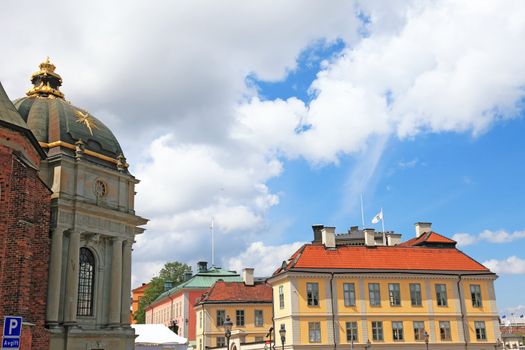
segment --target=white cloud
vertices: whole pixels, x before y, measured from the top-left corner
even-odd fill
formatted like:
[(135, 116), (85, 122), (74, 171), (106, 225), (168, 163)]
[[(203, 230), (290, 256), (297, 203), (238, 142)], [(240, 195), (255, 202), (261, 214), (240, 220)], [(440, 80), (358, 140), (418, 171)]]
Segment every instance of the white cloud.
[[(266, 183), (283, 172), (284, 159), (303, 157), (316, 166), (338, 162), (344, 154), (360, 155), (359, 166), (350, 174), (343, 198), (370, 185), (387, 141), (392, 137), (414, 137), (423, 132), (467, 132), (478, 136), (499, 119), (515, 117), (525, 81), (523, 62), (525, 55), (525, 7), (521, 2), (393, 1), (314, 1), (307, 0), (206, 2), (158, 1), (154, 4), (134, 0), (125, 5), (98, 0), (73, 5), (62, 0), (41, 8), (11, 0), (2, 2), (0, 31), (17, 34), (0, 36), (6, 69), (0, 75), (11, 97), (22, 96), (29, 84), (27, 78), (41, 59), (50, 54), (64, 80), (63, 90), (72, 103), (85, 107), (107, 122), (122, 143), (134, 174), (143, 181), (138, 187), (136, 212), (151, 219), (147, 232), (137, 240), (134, 271), (136, 281), (149, 279), (162, 260), (194, 261), (207, 256), (209, 219), (216, 216), (218, 248), (223, 264), (257, 242), (279, 241), (266, 230), (265, 213), (280, 200)], [(341, 38), (347, 46), (341, 54), (324, 62), (311, 87), (309, 104), (292, 97), (286, 100), (263, 100), (245, 80), (248, 75), (267, 81), (279, 81), (296, 68), (300, 52), (320, 42), (332, 42)], [(509, 241), (520, 237), (499, 234), (471, 237), (464, 233), (463, 240)], [(35, 28), (26, 23), (41, 23), (41, 18), (62, 18), (45, 24), (46, 35), (34, 35)], [(356, 10), (371, 19), (367, 24), (355, 18)], [(98, 14), (96, 26), (89, 25), (94, 13)], [(359, 27), (368, 36), (360, 39), (357, 34)], [(12, 13), (24, 13), (24, 21)]]
[(493, 259), (483, 262), (483, 265), (490, 269), (493, 272), (500, 274), (525, 274), (525, 260), (514, 256), (512, 256), (504, 260)]
[(239, 271), (246, 267), (251, 267), (255, 268), (255, 276), (270, 276), (280, 265), (282, 261), (286, 260), (305, 243), (301, 242), (296, 242), (288, 244), (284, 244), (275, 246), (267, 245), (259, 240), (251, 243), (245, 251), (238, 256), (230, 258), (228, 264), (230, 268)]
[(481, 241), (487, 241), (485, 242), (500, 244), (513, 242), (513, 241), (525, 238), (525, 230), (517, 231), (510, 233), (505, 230), (492, 231), (490, 230), (485, 230), (477, 235), (466, 233), (458, 233), (452, 236), (453, 239), (458, 242), (458, 246), (465, 246), (475, 244)]

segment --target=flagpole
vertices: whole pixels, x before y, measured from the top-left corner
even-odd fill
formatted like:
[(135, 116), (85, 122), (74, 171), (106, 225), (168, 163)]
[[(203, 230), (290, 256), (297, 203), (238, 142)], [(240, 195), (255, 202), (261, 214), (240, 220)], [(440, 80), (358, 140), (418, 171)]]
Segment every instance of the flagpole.
[(362, 193), (360, 197), (361, 205), (361, 209), (362, 225), (363, 230), (365, 227), (364, 213), (363, 204), (363, 196)]
[(211, 221), (211, 226), (210, 224), (211, 233), (211, 255), (212, 253), (211, 261), (212, 259), (211, 264), (213, 268), (215, 266), (214, 261), (214, 254), (215, 256), (214, 249), (214, 219), (212, 216)]
[(381, 215), (382, 219), (381, 220), (382, 224), (383, 238), (383, 245), (387, 246), (386, 245), (386, 237), (384, 221), (384, 215), (382, 207), (381, 210)]

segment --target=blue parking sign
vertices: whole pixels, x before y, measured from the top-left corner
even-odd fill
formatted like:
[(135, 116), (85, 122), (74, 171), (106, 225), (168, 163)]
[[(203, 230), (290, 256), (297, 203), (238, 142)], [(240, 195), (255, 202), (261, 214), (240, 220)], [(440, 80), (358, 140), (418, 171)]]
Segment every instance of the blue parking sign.
[(22, 317), (16, 316), (5, 316), (4, 321), (2, 341), (2, 350), (7, 349), (12, 350), (16, 350), (20, 348), (20, 339), (22, 328)]

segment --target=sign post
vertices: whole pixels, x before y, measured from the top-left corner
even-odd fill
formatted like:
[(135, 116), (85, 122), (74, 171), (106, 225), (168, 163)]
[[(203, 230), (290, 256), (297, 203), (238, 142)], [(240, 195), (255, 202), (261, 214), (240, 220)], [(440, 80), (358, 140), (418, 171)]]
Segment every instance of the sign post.
[(16, 316), (5, 316), (4, 321), (2, 341), (2, 345), (1, 350), (20, 350), (20, 339), (22, 328), (22, 317)]

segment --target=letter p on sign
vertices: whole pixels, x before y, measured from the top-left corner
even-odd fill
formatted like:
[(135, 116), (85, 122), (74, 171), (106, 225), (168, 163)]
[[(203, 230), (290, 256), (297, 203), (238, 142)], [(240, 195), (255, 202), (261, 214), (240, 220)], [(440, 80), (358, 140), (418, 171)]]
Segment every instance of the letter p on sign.
[(5, 316), (4, 320), (3, 335), (5, 337), (20, 337), (21, 333), (22, 323), (22, 317), (14, 316)]

